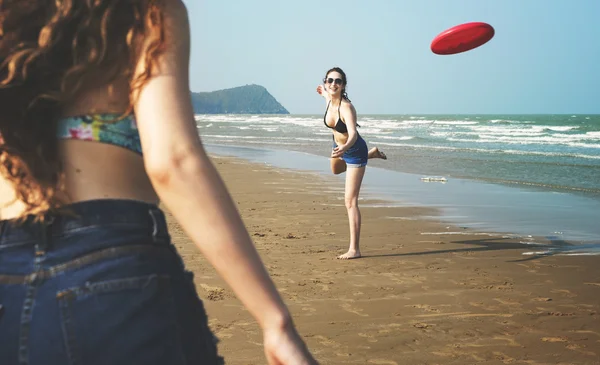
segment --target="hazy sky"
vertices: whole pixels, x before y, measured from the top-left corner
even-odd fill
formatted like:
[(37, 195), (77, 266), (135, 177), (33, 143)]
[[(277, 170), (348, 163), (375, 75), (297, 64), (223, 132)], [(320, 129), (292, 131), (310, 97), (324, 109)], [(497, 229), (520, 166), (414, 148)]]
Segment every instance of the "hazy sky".
[[(356, 0), (336, 1), (314, 0), (184, 0), (190, 14), (192, 32), (191, 91), (210, 91), (250, 84), (261, 84), (292, 114), (318, 114), (324, 111), (323, 100), (314, 92), (328, 68), (338, 65), (348, 74), (348, 93), (359, 114), (450, 113), (600, 113), (600, 0)], [(458, 55), (440, 56), (430, 52), (431, 39), (450, 26), (472, 21), (487, 22), (495, 28), (496, 36), (482, 47)]]

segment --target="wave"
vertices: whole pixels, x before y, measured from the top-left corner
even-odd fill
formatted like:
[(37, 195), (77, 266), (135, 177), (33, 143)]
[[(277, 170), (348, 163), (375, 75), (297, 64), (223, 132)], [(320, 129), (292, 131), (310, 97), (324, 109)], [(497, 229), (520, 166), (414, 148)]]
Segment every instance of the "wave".
[[(264, 146), (268, 145), (277, 146), (296, 146), (299, 144), (293, 141), (285, 142), (287, 141), (278, 141), (280, 142), (272, 141), (268, 142), (270, 143), (266, 143), (263, 141), (252, 140), (251, 140), (244, 141), (244, 144), (250, 144)], [(225, 143), (238, 144), (240, 141), (236, 138), (230, 138), (228, 139), (224, 138), (218, 140), (218, 143)], [(203, 139), (208, 140), (203, 137)]]
[(480, 138), (475, 140), (474, 139), (454, 138), (447, 138), (447, 140), (452, 142), (483, 143), (497, 144), (499, 143), (515, 145), (548, 145), (546, 146), (555, 145), (553, 146), (559, 145), (582, 148), (600, 149), (600, 144), (575, 142), (559, 138), (550, 137), (530, 138), (521, 138), (501, 137), (495, 136), (487, 138), (480, 136)]
[(520, 127), (513, 125), (510, 127), (493, 126), (483, 125), (479, 125), (471, 128), (473, 130), (478, 132), (500, 134), (513, 134), (517, 133), (522, 134), (536, 134), (543, 133), (549, 131), (554, 131), (561, 132), (573, 130), (580, 128), (577, 126), (550, 126), (544, 125), (528, 126), (524, 126)]
[(476, 121), (462, 121), (460, 120), (452, 121), (436, 120), (431, 123), (433, 126), (433, 124), (438, 125), (449, 125), (453, 126), (460, 125), (476, 125), (480, 123)]
[[(403, 116), (387, 117), (367, 116), (358, 120), (361, 125), (359, 132), (369, 140), (388, 142), (422, 141), (445, 145), (459, 143), (494, 145), (500, 149), (505, 145), (543, 146), (526, 148), (579, 149), (600, 149), (600, 133), (595, 126), (577, 125), (551, 125), (555, 117), (549, 117), (544, 124), (532, 125), (533, 121), (518, 121), (505, 118), (470, 120), (471, 116), (459, 119), (404, 115)], [(197, 126), (204, 132), (220, 130), (224, 128), (234, 128), (244, 134), (249, 134), (278, 136), (291, 134), (297, 136), (306, 136), (311, 135), (322, 136), (331, 135), (329, 130), (324, 129), (321, 116), (267, 115), (196, 115)], [(582, 156), (590, 155), (583, 150)], [(397, 146), (408, 146), (402, 143)], [(456, 146), (445, 146), (451, 149)]]
[(590, 132), (588, 132), (587, 131), (586, 136), (588, 136), (594, 139), (600, 139), (600, 131), (594, 131)]
[(530, 151), (497, 149), (475, 148), (470, 148), (451, 146), (430, 145), (416, 144), (383, 142), (378, 142), (379, 145), (394, 147), (403, 147), (424, 149), (453, 151), (460, 152), (472, 152), (496, 154), (503, 154), (526, 155), (554, 157), (578, 158), (585, 159), (600, 160), (600, 155), (590, 155), (578, 153), (555, 152)]
[(375, 136), (371, 136), (371, 140), (372, 139), (375, 141), (382, 139), (380, 140), (411, 140), (415, 138), (414, 136), (386, 136), (379, 135)]
[(273, 141), (296, 141), (319, 142), (328, 142), (332, 140), (328, 139), (319, 138), (301, 137), (285, 137), (267, 136), (269, 137), (261, 136), (235, 136), (229, 135), (207, 134), (201, 134), (201, 137), (204, 138), (229, 139), (233, 141), (238, 140), (247, 140), (245, 141), (254, 140), (259, 140), (265, 144), (269, 144)]
[(473, 179), (486, 182), (494, 183), (498, 183), (510, 185), (514, 185), (531, 187), (549, 189), (554, 190), (558, 190), (578, 192), (587, 193), (600, 194), (600, 189), (596, 188), (577, 187), (573, 186), (568, 186), (557, 184), (523, 181), (502, 179), (496, 178), (483, 178), (473, 177)]

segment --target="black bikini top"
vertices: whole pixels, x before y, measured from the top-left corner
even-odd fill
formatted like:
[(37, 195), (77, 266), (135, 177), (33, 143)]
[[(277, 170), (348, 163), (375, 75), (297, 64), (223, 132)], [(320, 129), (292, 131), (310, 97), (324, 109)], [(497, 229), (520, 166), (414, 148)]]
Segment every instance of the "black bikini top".
[[(331, 101), (329, 101), (327, 107), (324, 117), (324, 123), (327, 127), (335, 130), (340, 133), (347, 133), (348, 131), (346, 124), (341, 120), (340, 113), (341, 101), (339, 106), (338, 107), (338, 119), (334, 127), (330, 127), (326, 122), (326, 118), (329, 107), (331, 103)], [(359, 127), (358, 123), (356, 127)]]

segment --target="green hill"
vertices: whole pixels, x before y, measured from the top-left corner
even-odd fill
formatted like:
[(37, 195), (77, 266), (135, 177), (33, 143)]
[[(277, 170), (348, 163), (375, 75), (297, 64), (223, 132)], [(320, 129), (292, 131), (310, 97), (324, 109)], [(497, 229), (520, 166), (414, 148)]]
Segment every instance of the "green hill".
[(192, 92), (192, 100), (195, 114), (290, 114), (265, 88), (259, 85), (247, 85), (244, 86), (210, 92)]

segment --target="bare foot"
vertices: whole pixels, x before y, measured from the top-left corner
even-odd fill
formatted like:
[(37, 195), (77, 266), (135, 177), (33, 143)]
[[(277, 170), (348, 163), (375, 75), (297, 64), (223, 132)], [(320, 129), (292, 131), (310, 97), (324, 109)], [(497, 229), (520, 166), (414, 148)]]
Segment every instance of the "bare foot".
[(372, 158), (379, 158), (385, 160), (387, 160), (387, 156), (383, 152), (378, 149), (378, 147), (373, 147), (369, 154), (371, 157)]
[(348, 251), (348, 252), (344, 254), (337, 257), (337, 259), (345, 260), (356, 259), (361, 257), (361, 255), (360, 251)]

